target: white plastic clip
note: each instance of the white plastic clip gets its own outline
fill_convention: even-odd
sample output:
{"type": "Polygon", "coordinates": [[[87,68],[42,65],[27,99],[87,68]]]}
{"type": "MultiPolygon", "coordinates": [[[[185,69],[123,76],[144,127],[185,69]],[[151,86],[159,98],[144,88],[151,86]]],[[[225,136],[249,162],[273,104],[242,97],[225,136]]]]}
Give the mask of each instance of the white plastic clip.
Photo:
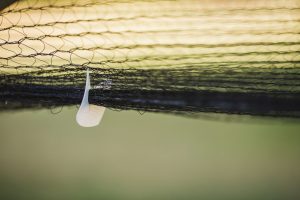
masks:
{"type": "Polygon", "coordinates": [[[105,111],[105,107],[89,104],[88,97],[89,99],[89,91],[91,88],[89,72],[88,68],[87,70],[86,75],[86,82],[84,94],[81,104],[76,116],[76,120],[79,125],[83,127],[92,127],[96,126],[101,122],[103,115],[105,111]]]}

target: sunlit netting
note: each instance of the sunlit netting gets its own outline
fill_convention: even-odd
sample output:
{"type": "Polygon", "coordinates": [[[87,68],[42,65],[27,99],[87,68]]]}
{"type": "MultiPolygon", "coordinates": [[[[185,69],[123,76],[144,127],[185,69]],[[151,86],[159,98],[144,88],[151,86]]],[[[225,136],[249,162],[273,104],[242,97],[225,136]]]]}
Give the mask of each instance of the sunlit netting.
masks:
{"type": "Polygon", "coordinates": [[[200,1],[196,0],[149,0],[145,1],[117,0],[20,0],[0,11],[0,109],[37,108],[79,104],[82,98],[85,81],[85,72],[88,67],[91,72],[91,81],[93,88],[90,92],[90,103],[121,109],[132,109],[144,111],[169,112],[188,114],[200,112],[220,112],[227,113],[300,117],[300,0],[280,0],[276,1],[264,0],[235,0],[231,1],[215,0],[200,1]]]}

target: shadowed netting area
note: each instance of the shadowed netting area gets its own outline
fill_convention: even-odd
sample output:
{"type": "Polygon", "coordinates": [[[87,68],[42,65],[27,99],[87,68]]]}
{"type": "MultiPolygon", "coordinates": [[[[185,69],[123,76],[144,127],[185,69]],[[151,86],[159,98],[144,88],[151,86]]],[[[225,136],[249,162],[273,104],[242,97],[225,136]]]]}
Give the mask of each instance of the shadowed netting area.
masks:
{"type": "Polygon", "coordinates": [[[231,1],[215,0],[206,1],[190,0],[149,0],[145,1],[117,0],[64,0],[19,0],[8,6],[7,1],[3,1],[0,13],[0,110],[15,110],[29,108],[33,109],[58,107],[80,104],[83,95],[87,67],[91,73],[90,103],[100,105],[114,109],[124,109],[181,114],[196,117],[202,113],[224,113],[282,117],[300,117],[300,0],[280,0],[276,1],[262,0],[235,0],[231,1]]]}

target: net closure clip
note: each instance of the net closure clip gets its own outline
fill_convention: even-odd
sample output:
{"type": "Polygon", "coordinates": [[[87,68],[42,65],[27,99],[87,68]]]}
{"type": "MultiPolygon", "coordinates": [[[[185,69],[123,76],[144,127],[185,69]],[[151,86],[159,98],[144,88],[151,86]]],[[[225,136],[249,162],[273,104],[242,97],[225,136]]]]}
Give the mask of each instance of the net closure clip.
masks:
{"type": "Polygon", "coordinates": [[[76,120],[79,125],[83,127],[92,127],[96,126],[101,122],[103,115],[105,111],[105,107],[89,104],[89,91],[91,88],[90,80],[89,69],[87,69],[86,74],[86,82],[84,94],[81,104],[76,116],[76,120]]]}

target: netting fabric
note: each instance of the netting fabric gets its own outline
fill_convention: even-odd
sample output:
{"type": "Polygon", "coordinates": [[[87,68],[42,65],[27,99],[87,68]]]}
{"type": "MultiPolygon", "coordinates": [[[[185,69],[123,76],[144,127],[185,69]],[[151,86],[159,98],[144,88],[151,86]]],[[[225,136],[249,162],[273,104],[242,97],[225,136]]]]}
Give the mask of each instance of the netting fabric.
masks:
{"type": "Polygon", "coordinates": [[[75,105],[80,103],[84,89],[86,68],[90,69],[93,88],[90,92],[90,103],[120,109],[188,114],[204,112],[300,117],[300,0],[294,0],[235,0],[231,1],[215,0],[147,0],[143,1],[117,0],[19,0],[0,11],[0,110],[7,110],[75,105]]]}

